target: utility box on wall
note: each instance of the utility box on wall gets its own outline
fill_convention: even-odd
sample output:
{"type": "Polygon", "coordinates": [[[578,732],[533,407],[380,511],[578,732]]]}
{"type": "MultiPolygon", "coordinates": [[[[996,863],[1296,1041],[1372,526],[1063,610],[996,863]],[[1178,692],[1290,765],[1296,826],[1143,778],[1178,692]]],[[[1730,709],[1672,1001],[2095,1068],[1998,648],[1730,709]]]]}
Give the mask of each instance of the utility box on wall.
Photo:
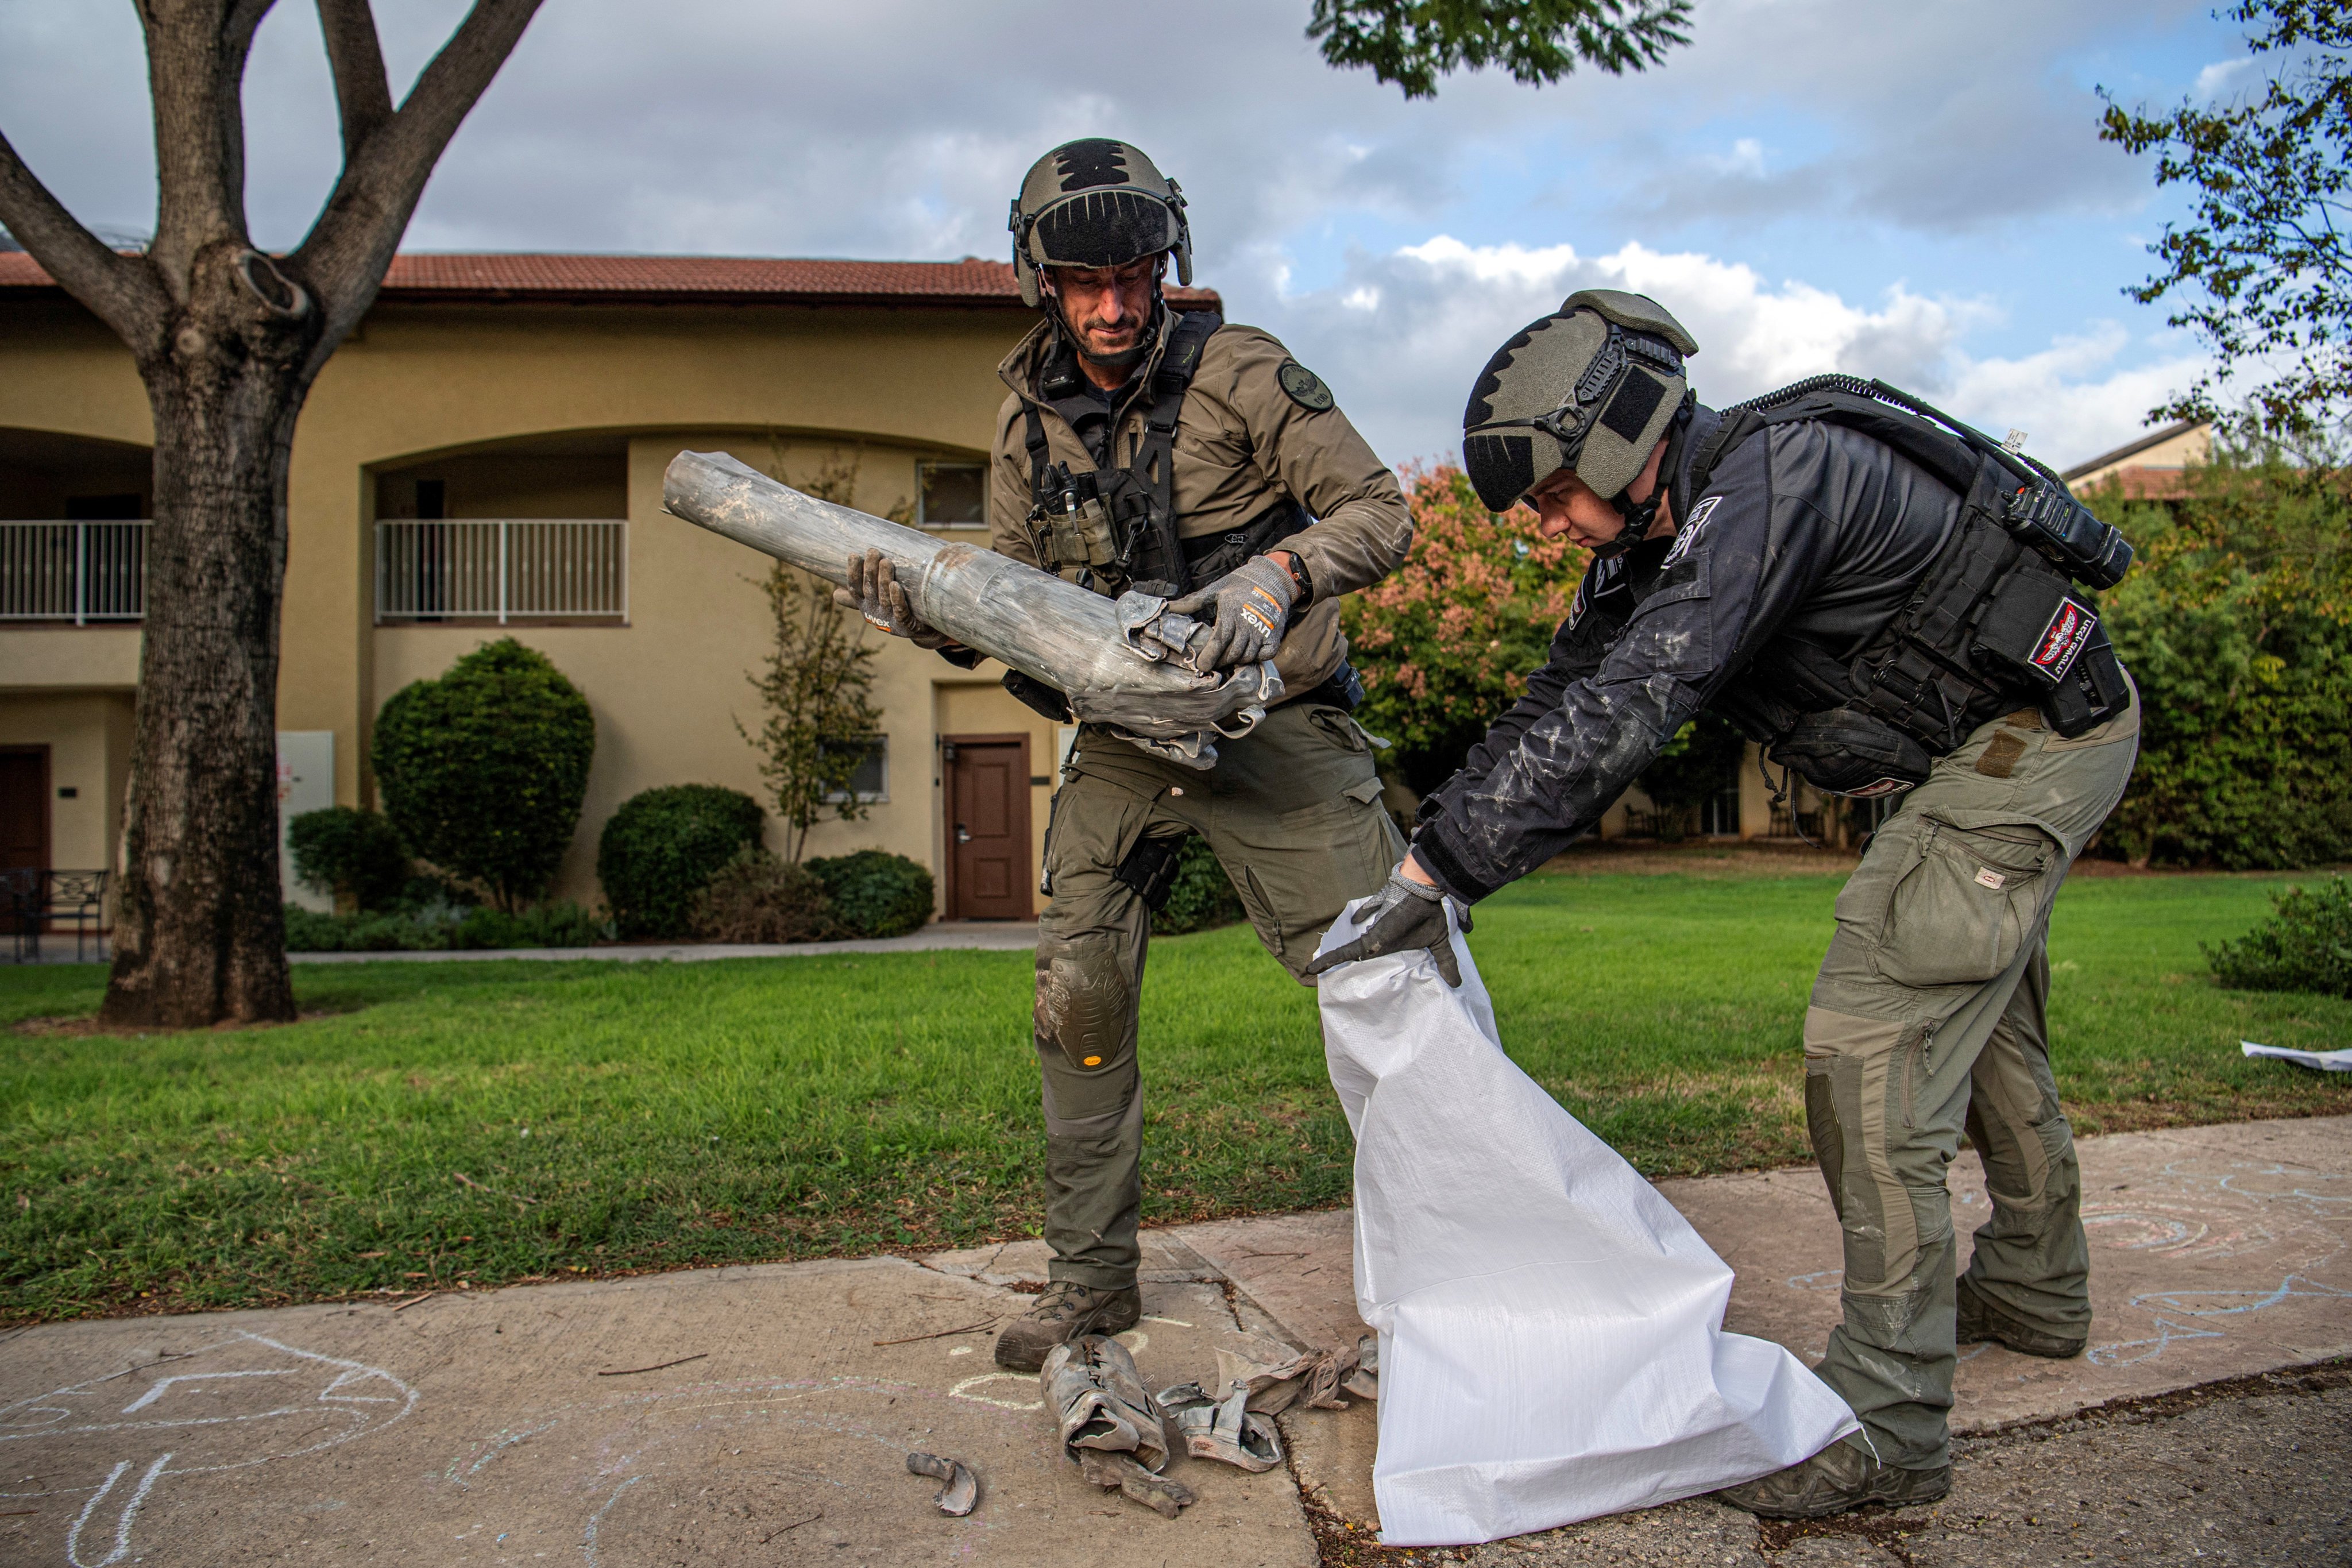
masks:
{"type": "Polygon", "coordinates": [[[334,805],[333,764],[334,732],[331,731],[277,731],[279,862],[284,900],[321,913],[333,913],[335,902],[331,894],[316,892],[299,885],[288,847],[288,826],[294,816],[334,805]]]}

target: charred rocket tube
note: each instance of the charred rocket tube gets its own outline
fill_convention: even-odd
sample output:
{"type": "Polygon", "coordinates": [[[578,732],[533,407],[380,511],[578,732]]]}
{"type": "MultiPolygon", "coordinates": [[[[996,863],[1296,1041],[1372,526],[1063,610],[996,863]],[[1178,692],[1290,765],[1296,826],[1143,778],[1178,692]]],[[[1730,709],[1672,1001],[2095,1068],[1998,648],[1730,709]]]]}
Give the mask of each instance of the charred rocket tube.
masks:
{"type": "Polygon", "coordinates": [[[669,512],[840,585],[850,556],[878,548],[891,560],[923,620],[961,642],[1066,693],[1122,697],[1141,711],[1160,697],[1198,697],[1205,687],[1218,684],[1173,663],[1155,662],[1132,648],[1123,636],[1113,601],[993,552],[952,542],[799,492],[722,453],[680,452],[665,476],[665,506],[669,512]]]}

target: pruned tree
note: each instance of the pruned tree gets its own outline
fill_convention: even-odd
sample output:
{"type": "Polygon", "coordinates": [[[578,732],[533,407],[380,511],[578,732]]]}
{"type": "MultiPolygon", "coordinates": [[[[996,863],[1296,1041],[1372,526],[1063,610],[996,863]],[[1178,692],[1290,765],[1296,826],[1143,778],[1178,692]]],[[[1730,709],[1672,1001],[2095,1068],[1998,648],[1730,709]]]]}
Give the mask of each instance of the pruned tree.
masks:
{"type": "MultiPolygon", "coordinates": [[[[864,620],[835,606],[828,585],[778,560],[761,584],[771,612],[774,638],[762,671],[747,676],[766,711],[756,734],[737,720],[737,729],[760,755],[760,770],[784,830],[786,862],[799,863],[810,828],[829,812],[842,820],[856,820],[866,809],[853,789],[855,776],[881,722],[881,711],[871,700],[876,650],[866,643],[864,620]]],[[[796,487],[821,500],[851,505],[862,463],[862,451],[832,452],[814,476],[796,487]]],[[[786,466],[782,438],[769,432],[771,470],[781,480],[786,466]]]]}
{"type": "Polygon", "coordinates": [[[1690,0],[1315,0],[1307,37],[1319,39],[1324,58],[1333,67],[1370,68],[1380,81],[1398,84],[1407,100],[1434,98],[1438,78],[1458,69],[1499,66],[1523,85],[1550,84],[1571,73],[1580,61],[1614,75],[1662,64],[1670,47],[1689,43],[1690,0]]]}
{"type": "Polygon", "coordinates": [[[2213,366],[2148,415],[2150,419],[2223,419],[2218,394],[2242,365],[2263,379],[2241,394],[2253,431],[2300,445],[2329,436],[2352,410],[2352,14],[2336,0],[2242,0],[2220,13],[2246,26],[2251,61],[2269,73],[2261,89],[2227,103],[2186,102],[2156,116],[2107,102],[2100,137],[2134,153],[2157,153],[2156,183],[2192,189],[2193,217],[2168,224],[2149,248],[2162,268],[2124,293],[2141,303],[2171,302],[2169,324],[2191,329],[2215,351],[2213,366]]]}
{"type": "Polygon", "coordinates": [[[159,176],[155,236],[142,254],[119,252],[74,218],[0,137],[0,222],[56,280],[125,342],[152,409],[154,513],[146,552],[147,596],[113,964],[101,1017],[117,1025],[177,1026],[293,1017],[295,1009],[283,952],[275,789],[275,722],[289,451],[298,414],[320,368],[369,308],[436,160],[520,37],[540,0],[478,0],[396,108],[368,0],[317,0],[341,117],[343,168],[310,232],[291,253],[270,257],[252,245],[246,214],[242,83],[252,39],[272,0],[141,0],[159,176]]]}

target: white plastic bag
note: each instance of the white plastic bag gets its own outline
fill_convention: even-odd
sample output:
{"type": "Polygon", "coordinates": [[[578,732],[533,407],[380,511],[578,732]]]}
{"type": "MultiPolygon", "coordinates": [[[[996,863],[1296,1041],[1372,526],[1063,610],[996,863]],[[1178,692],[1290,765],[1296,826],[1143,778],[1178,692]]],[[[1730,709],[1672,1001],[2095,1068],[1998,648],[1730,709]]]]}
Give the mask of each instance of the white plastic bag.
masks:
{"type": "MultiPolygon", "coordinates": [[[[1319,997],[1329,1071],[1355,1133],[1355,1285],[1360,1316],[1380,1333],[1379,1442],[1373,1477],[1383,1544],[1414,1546],[1486,1542],[1697,1494],[1755,1479],[1806,1458],[1858,1426],[1845,1403],[1780,1345],[1720,1330],[1734,1276],[1669,1203],[1504,1055],[1488,996],[1457,931],[1463,986],[1449,988],[1425,952],[1347,963],[1321,977],[1319,997]]],[[[1328,950],[1356,935],[1353,904],[1323,940],[1328,950]]]]}

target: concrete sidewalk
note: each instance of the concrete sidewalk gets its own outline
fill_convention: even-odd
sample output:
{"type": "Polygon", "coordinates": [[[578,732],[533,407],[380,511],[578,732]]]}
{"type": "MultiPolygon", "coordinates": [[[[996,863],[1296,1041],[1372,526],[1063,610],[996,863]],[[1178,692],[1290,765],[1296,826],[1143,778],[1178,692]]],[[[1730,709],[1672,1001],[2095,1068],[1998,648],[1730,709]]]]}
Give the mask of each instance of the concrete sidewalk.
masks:
{"type": "MultiPolygon", "coordinates": [[[[1376,1430],[1370,1407],[1285,1415],[1292,1467],[1255,1477],[1196,1460],[1171,1468],[1202,1500],[1174,1523],[1083,1484],[1056,1450],[1034,1378],[998,1372],[987,1358],[994,1327],[1026,1306],[1045,1257],[1035,1242],[924,1258],[824,1261],[436,1296],[418,1301],[47,1325],[0,1342],[0,1563],[21,1564],[323,1563],[905,1563],[1305,1564],[1377,1527],[1369,1479],[1376,1430]],[[982,1501],[969,1520],[943,1519],[903,1458],[913,1448],[964,1458],[982,1478],[982,1501]]],[[[2352,1352],[2352,1117],[2114,1136],[2083,1142],[2097,1320],[2088,1356],[2053,1364],[1985,1346],[1965,1352],[1958,1426],[1975,1431],[2352,1352]]],[[[1180,1227],[1147,1235],[1146,1321],[1127,1338],[1150,1387],[1213,1374],[1216,1347],[1249,1331],[1322,1346],[1355,1334],[1347,1214],[1324,1213],[1180,1227]]],[[[2234,1407],[2181,1405],[2177,1452],[2131,1451],[2131,1485],[2179,1472],[2171,1508],[2242,1515],[2260,1551],[2215,1554],[2247,1563],[2343,1561],[2349,1542],[2333,1457],[2352,1397],[2324,1391],[2257,1422],[2234,1407]],[[2256,1464],[2309,1465],[2319,1492],[2296,1501],[2242,1478],[2204,1503],[2189,1489],[2256,1464]]],[[[1729,1324],[1815,1356],[1837,1310],[1835,1230],[1814,1173],[1786,1172],[1666,1184],[1664,1191],[1740,1272],[1729,1324]]],[[[1963,1444],[1963,1489],[1906,1531],[1942,1530],[1945,1546],[1906,1562],[2044,1561],[2091,1538],[2041,1532],[2051,1475],[2126,1461],[2107,1436],[1963,1444]]],[[[1580,1562],[1896,1563],[1866,1532],[1769,1531],[1715,1503],[1696,1500],[1509,1544],[1512,1550],[1580,1562]]],[[[1955,1217],[1965,1234],[1986,1212],[1973,1160],[1955,1170],[1955,1217]]],[[[2116,1490],[2101,1503],[2136,1552],[2151,1545],[2116,1490]]]]}
{"type": "MultiPolygon", "coordinates": [[[[932,923],[902,937],[817,942],[760,944],[652,943],[499,950],[337,952],[289,952],[289,963],[312,964],[373,963],[456,963],[513,960],[575,962],[698,962],[728,959],[962,950],[1025,951],[1034,948],[1037,928],[1034,922],[954,921],[932,923]]],[[[39,955],[27,961],[46,964],[108,962],[104,941],[90,938],[78,953],[73,937],[43,936],[39,955]]]]}

